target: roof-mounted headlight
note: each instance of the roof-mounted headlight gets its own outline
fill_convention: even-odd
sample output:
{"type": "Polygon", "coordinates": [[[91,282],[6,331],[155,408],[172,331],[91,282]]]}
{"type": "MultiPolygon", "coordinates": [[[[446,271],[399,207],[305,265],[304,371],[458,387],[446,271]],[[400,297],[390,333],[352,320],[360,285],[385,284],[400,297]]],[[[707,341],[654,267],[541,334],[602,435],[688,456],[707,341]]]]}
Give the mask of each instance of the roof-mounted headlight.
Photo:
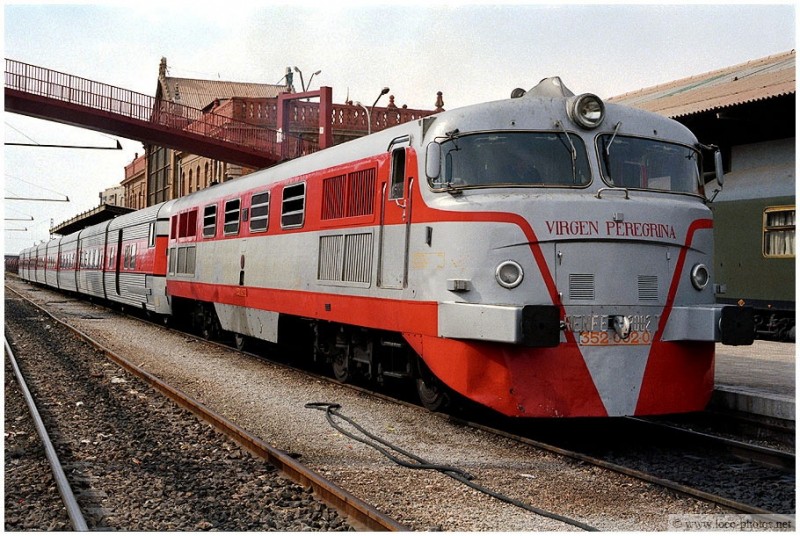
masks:
{"type": "Polygon", "coordinates": [[[573,98],[569,101],[568,110],[571,119],[580,126],[587,129],[593,129],[599,126],[603,122],[605,111],[605,107],[603,101],[595,95],[587,93],[573,98]]]}

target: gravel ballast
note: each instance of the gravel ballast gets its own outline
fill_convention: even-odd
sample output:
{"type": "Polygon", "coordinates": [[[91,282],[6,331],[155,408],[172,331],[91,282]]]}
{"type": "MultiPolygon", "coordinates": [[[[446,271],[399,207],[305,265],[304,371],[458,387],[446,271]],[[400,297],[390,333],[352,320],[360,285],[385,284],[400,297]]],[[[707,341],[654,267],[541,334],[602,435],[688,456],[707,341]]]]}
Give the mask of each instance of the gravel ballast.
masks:
{"type": "MultiPolygon", "coordinates": [[[[293,531],[312,530],[349,530],[339,514],[314,498],[310,491],[280,475],[272,465],[251,455],[114,364],[101,353],[71,335],[68,330],[21,301],[6,299],[5,320],[20,365],[90,529],[135,531],[212,530],[238,531],[261,530],[293,531]]],[[[36,473],[22,471],[12,454],[21,448],[33,453],[37,450],[28,431],[12,446],[7,434],[16,430],[6,427],[6,530],[62,530],[69,527],[57,519],[49,520],[44,508],[36,508],[40,495],[50,501],[52,478],[37,483],[41,463],[31,464],[36,473]]],[[[58,514],[64,507],[48,507],[58,514]]]]}
{"type": "Polygon", "coordinates": [[[681,497],[659,487],[448,421],[424,410],[381,399],[225,348],[209,346],[198,339],[135,319],[122,317],[87,303],[71,301],[50,290],[39,289],[9,277],[7,283],[51,309],[113,351],[128,358],[279,449],[299,455],[300,461],[414,530],[479,531],[576,530],[569,525],[531,513],[484,495],[437,472],[409,470],[396,465],[374,450],[339,433],[329,426],[322,411],[305,408],[307,402],[340,403],[342,412],[368,430],[428,460],[457,467],[474,475],[477,482],[528,504],[585,522],[602,530],[667,530],[669,515],[726,513],[723,509],[697,500],[681,497]]]}

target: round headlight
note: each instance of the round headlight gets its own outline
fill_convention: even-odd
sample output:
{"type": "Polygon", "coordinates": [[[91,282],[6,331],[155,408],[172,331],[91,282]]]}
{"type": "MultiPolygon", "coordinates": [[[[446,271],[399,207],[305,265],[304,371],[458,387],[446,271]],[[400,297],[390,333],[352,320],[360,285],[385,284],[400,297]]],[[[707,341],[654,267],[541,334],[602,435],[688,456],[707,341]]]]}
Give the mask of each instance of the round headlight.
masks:
{"type": "Polygon", "coordinates": [[[700,291],[704,289],[708,284],[710,280],[710,276],[709,272],[707,268],[704,264],[697,264],[692,268],[691,273],[691,281],[693,285],[696,289],[700,291]]]}
{"type": "Polygon", "coordinates": [[[501,263],[497,266],[495,275],[498,283],[505,288],[511,289],[519,286],[523,279],[523,272],[522,268],[518,263],[509,260],[501,263]]]}
{"type": "Polygon", "coordinates": [[[604,118],[605,107],[603,101],[595,95],[586,93],[575,97],[571,104],[570,113],[571,118],[582,127],[587,129],[591,129],[595,128],[601,124],[604,118]]]}

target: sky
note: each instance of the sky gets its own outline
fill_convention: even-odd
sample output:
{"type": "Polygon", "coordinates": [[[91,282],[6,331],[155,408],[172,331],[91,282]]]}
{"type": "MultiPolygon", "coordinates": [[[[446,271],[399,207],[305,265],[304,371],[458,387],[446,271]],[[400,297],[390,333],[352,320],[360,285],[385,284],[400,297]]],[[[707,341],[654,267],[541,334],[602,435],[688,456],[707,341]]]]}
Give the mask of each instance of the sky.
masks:
{"type": "MultiPolygon", "coordinates": [[[[157,3],[149,1],[77,5],[4,3],[4,57],[154,96],[160,59],[166,56],[170,76],[276,84],[289,66],[301,69],[307,84],[311,73],[322,70],[312,81],[313,90],[324,84],[333,88],[333,102],[360,101],[371,104],[386,85],[398,105],[432,110],[438,91],[442,91],[446,109],[507,98],[515,87],[529,89],[546,76],[559,76],[574,93],[590,92],[605,98],[795,49],[796,11],[792,2],[767,4],[721,3],[544,4],[511,2],[505,4],[441,2],[435,6],[415,0],[400,7],[386,3],[361,1],[320,3],[299,1],[292,3],[157,3]]],[[[5,197],[69,198],[69,202],[4,200],[4,252],[12,254],[49,238],[49,228],[99,205],[99,191],[119,184],[124,177],[124,166],[144,151],[140,142],[4,112],[4,143],[72,144],[109,147],[120,141],[123,151],[4,146],[3,159],[5,197]]]]}

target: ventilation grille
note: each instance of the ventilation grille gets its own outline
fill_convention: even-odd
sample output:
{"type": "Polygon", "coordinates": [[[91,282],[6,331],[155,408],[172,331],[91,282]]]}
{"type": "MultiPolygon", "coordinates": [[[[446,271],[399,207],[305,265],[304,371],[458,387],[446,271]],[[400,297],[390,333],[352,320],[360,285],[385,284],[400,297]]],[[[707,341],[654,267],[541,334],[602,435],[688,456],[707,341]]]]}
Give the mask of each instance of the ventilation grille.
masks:
{"type": "Polygon", "coordinates": [[[342,247],[344,240],[344,235],[333,235],[329,236],[321,236],[320,240],[318,272],[318,279],[322,280],[335,281],[340,280],[340,262],[342,247]]]}
{"type": "Polygon", "coordinates": [[[326,220],[369,215],[374,214],[375,168],[365,169],[347,174],[329,178],[323,181],[323,198],[321,219],[326,220]]]}
{"type": "Polygon", "coordinates": [[[371,283],[373,240],[373,233],[360,233],[358,234],[321,236],[319,244],[318,279],[322,281],[338,282],[371,283]]]}
{"type": "Polygon", "coordinates": [[[595,300],[595,278],[594,274],[569,274],[569,298],[572,300],[595,300]]]}
{"type": "Polygon", "coordinates": [[[344,195],[346,184],[346,176],[342,175],[336,177],[328,178],[323,181],[323,192],[322,219],[325,220],[344,217],[344,210],[345,206],[344,199],[344,195]]]}
{"type": "Polygon", "coordinates": [[[353,234],[345,236],[345,244],[342,281],[368,283],[371,281],[372,241],[372,233],[364,233],[362,234],[353,234]]]}
{"type": "Polygon", "coordinates": [[[651,275],[638,275],[638,292],[640,301],[658,301],[658,277],[651,275]]]}

